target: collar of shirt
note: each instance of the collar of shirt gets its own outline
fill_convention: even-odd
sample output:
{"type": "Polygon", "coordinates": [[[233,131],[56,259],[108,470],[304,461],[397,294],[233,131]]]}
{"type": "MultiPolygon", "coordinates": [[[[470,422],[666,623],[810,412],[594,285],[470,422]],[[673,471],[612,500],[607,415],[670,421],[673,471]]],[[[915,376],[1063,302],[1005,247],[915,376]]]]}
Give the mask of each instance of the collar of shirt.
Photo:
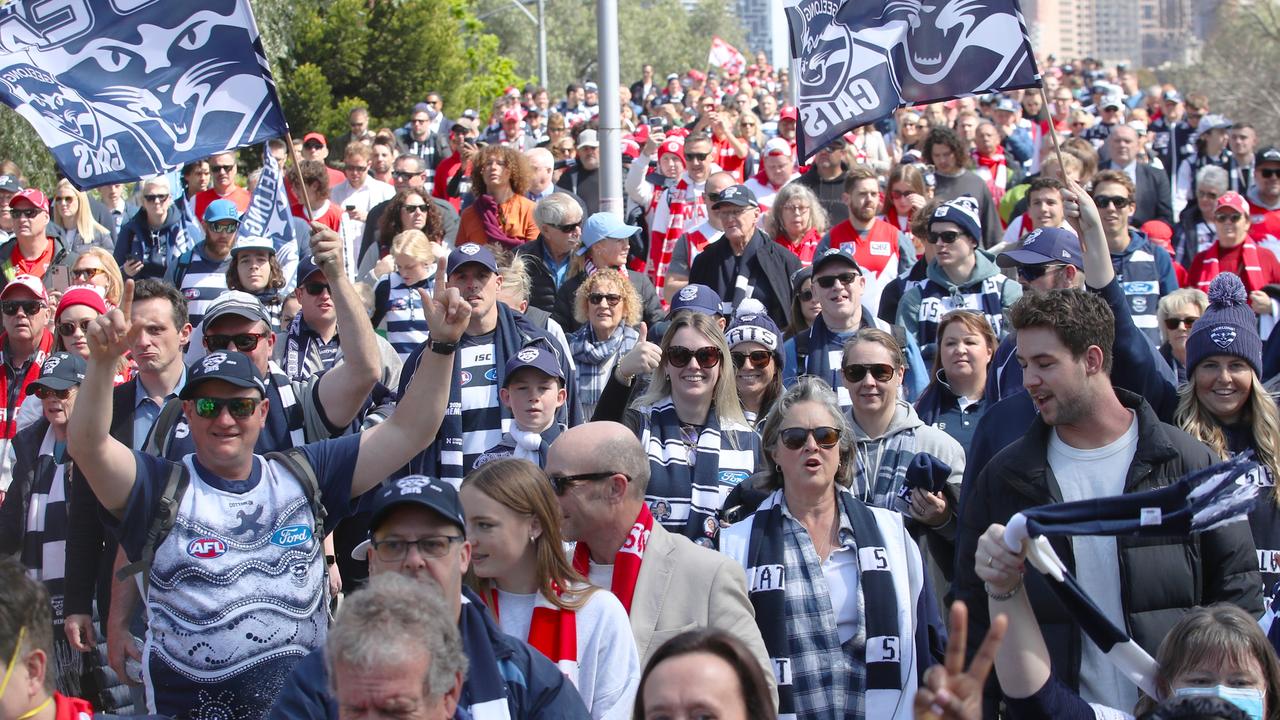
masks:
{"type": "MultiPolygon", "coordinates": [[[[144,402],[153,402],[142,382],[140,377],[135,376],[137,379],[135,390],[135,401],[134,406],[135,410],[144,404],[144,402]]],[[[161,403],[177,396],[180,391],[185,385],[188,376],[185,367],[176,385],[169,391],[165,395],[161,403]]]]}
{"type": "MultiPolygon", "coordinates": [[[[843,510],[841,500],[838,494],[840,490],[836,490],[837,494],[835,510],[839,521],[838,536],[838,545],[832,552],[856,549],[855,536],[850,519],[843,510]]],[[[791,513],[784,494],[781,499],[781,507],[784,517],[803,527],[802,523],[791,513]]]]}
{"type": "Polygon", "coordinates": [[[339,341],[339,333],[336,332],[329,342],[325,343],[321,338],[318,332],[312,329],[308,324],[303,313],[300,310],[299,317],[300,333],[314,337],[321,345],[336,345],[339,341]]]}

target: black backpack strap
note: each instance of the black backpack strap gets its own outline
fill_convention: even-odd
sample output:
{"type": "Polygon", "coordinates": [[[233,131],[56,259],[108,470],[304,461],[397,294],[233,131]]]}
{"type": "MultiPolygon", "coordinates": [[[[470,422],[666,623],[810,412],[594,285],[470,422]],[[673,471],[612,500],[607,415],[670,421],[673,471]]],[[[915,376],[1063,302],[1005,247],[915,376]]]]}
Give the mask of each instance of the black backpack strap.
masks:
{"type": "Polygon", "coordinates": [[[170,447],[172,430],[180,418],[182,411],[182,401],[176,397],[165,402],[142,449],[143,453],[158,457],[164,457],[170,447]]]}
{"type": "Polygon", "coordinates": [[[266,459],[278,462],[286,466],[302,485],[309,501],[315,522],[314,534],[317,540],[323,540],[326,534],[325,523],[327,512],[322,502],[321,491],[315,471],[303,450],[297,447],[293,447],[280,451],[275,451],[265,454],[266,459]]]}
{"type": "Polygon", "coordinates": [[[148,530],[146,541],[139,559],[121,568],[116,575],[117,580],[123,581],[136,574],[142,574],[145,589],[150,571],[156,552],[174,526],[180,503],[190,482],[190,476],[184,464],[178,462],[169,464],[169,472],[160,498],[158,511],[148,530]]]}

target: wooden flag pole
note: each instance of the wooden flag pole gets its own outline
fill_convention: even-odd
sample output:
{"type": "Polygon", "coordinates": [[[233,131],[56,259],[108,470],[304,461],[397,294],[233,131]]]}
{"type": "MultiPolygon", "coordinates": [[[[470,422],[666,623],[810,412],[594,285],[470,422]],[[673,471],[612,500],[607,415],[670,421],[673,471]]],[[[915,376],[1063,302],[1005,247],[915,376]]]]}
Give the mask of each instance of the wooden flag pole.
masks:
{"type": "MultiPolygon", "coordinates": [[[[285,139],[289,155],[286,161],[292,161],[294,165],[299,185],[298,187],[303,201],[303,209],[306,216],[309,221],[313,221],[312,212],[310,207],[309,198],[304,180],[301,174],[300,167],[291,132],[286,132],[285,139]]],[[[284,173],[282,168],[282,178],[284,173]]]]}
{"type": "Polygon", "coordinates": [[[1053,118],[1053,115],[1042,79],[1039,87],[1039,91],[1042,97],[1043,106],[1048,114],[1048,128],[1053,143],[1055,154],[1059,162],[1059,166],[1065,177],[1065,165],[1063,164],[1061,150],[1053,118]]]}

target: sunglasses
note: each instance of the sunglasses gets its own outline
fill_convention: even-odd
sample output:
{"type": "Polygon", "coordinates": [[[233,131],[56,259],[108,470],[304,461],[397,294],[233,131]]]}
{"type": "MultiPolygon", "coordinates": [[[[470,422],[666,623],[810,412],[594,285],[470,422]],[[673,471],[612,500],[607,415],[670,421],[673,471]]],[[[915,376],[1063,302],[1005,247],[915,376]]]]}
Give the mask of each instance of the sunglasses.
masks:
{"type": "Polygon", "coordinates": [[[581,227],[582,223],[580,220],[579,222],[564,224],[552,224],[551,226],[559,230],[560,232],[568,234],[573,233],[581,227]]]}
{"type": "Polygon", "coordinates": [[[210,229],[215,232],[228,234],[238,232],[239,223],[236,221],[222,221],[209,224],[210,229]]]}
{"type": "Polygon", "coordinates": [[[311,150],[317,150],[323,148],[324,146],[323,144],[316,142],[307,142],[309,143],[304,143],[303,148],[311,150]]]}
{"type": "Polygon", "coordinates": [[[226,350],[233,344],[236,350],[245,353],[253,351],[264,337],[266,337],[266,333],[241,333],[232,335],[224,334],[206,335],[204,341],[207,348],[212,351],[226,350]]]}
{"type": "Polygon", "coordinates": [[[854,283],[860,274],[851,271],[837,274],[817,277],[814,278],[814,284],[823,289],[830,289],[835,285],[837,281],[844,285],[850,285],[854,283]]]}
{"type": "Polygon", "coordinates": [[[418,172],[394,171],[392,173],[392,178],[399,180],[408,180],[423,174],[418,172]]]}
{"type": "Polygon", "coordinates": [[[227,409],[233,418],[242,419],[250,417],[262,399],[239,397],[237,398],[198,398],[194,400],[196,414],[201,418],[214,419],[221,415],[223,408],[227,409]]]}
{"type": "Polygon", "coordinates": [[[211,170],[216,173],[219,172],[234,172],[237,166],[233,164],[229,164],[227,165],[212,165],[211,170]]]}
{"type": "Polygon", "coordinates": [[[937,244],[940,242],[944,244],[951,244],[957,241],[964,233],[957,231],[944,231],[942,232],[930,232],[927,236],[928,244],[937,244]]]}
{"type": "Polygon", "coordinates": [[[696,361],[700,368],[707,369],[717,366],[722,360],[721,351],[713,346],[707,346],[694,350],[685,347],[672,345],[668,348],[666,354],[667,363],[676,368],[683,368],[687,366],[691,359],[696,361]]]}
{"type": "Polygon", "coordinates": [[[368,171],[368,166],[360,166],[346,165],[345,168],[346,171],[350,171],[358,173],[364,173],[368,171]]]}
{"type": "Polygon", "coordinates": [[[895,374],[895,368],[888,364],[877,363],[873,364],[850,364],[843,367],[842,372],[845,379],[852,383],[861,383],[869,372],[876,382],[888,382],[895,374]]]}
{"type": "Polygon", "coordinates": [[[1018,266],[1018,274],[1020,278],[1028,282],[1034,282],[1045,275],[1065,266],[1061,264],[1047,263],[1042,264],[1018,266]]]}
{"type": "Polygon", "coordinates": [[[1095,203],[1099,209],[1104,209],[1109,206],[1118,210],[1126,208],[1130,203],[1130,198],[1122,196],[1094,196],[1095,203]]]}
{"type": "Polygon", "coordinates": [[[1194,316],[1190,316],[1181,318],[1175,317],[1165,318],[1164,323],[1167,330],[1176,330],[1180,327],[1184,327],[1190,329],[1199,318],[1194,316]]]}
{"type": "Polygon", "coordinates": [[[59,197],[54,198],[54,202],[60,203],[67,204],[75,202],[76,198],[69,196],[59,197]]]}
{"type": "Polygon", "coordinates": [[[779,438],[783,446],[791,450],[798,450],[804,447],[810,435],[821,449],[831,449],[839,443],[841,433],[838,428],[827,426],[821,426],[814,428],[808,428],[796,427],[783,429],[780,433],[779,438]]]}
{"type": "MultiPolygon", "coordinates": [[[[572,487],[584,482],[604,480],[620,473],[608,471],[604,471],[568,476],[561,476],[553,475],[549,477],[554,493],[558,496],[562,496],[572,487]]],[[[628,483],[630,479],[628,476],[628,483]]]]}
{"type": "Polygon", "coordinates": [[[696,162],[705,162],[710,155],[709,153],[690,153],[686,152],[685,157],[687,161],[696,162]]]}
{"type": "Polygon", "coordinates": [[[34,218],[42,211],[38,208],[27,208],[23,209],[17,208],[10,208],[9,213],[11,217],[16,219],[23,218],[34,218]]]}
{"type": "Polygon", "coordinates": [[[1280,177],[1280,168],[1262,168],[1257,171],[1261,177],[1269,179],[1280,177]]]}
{"type": "Polygon", "coordinates": [[[56,398],[60,400],[65,400],[69,398],[72,392],[73,388],[67,388],[56,390],[42,386],[35,386],[31,392],[39,399],[43,400],[52,398],[56,398]]]}
{"type": "Polygon", "coordinates": [[[70,337],[76,334],[77,330],[81,332],[86,332],[91,320],[85,319],[77,322],[65,321],[59,323],[57,328],[59,335],[66,337],[70,337]]]}
{"type": "Polygon", "coordinates": [[[312,296],[318,296],[326,292],[331,292],[330,284],[326,283],[313,281],[304,283],[303,287],[305,292],[312,296]]]}
{"type": "Polygon", "coordinates": [[[100,274],[106,274],[105,270],[101,268],[86,268],[82,269],[72,270],[73,277],[77,280],[84,281],[88,281],[100,274]]]}
{"type": "Polygon", "coordinates": [[[622,299],[620,294],[590,293],[587,297],[589,305],[599,305],[606,302],[610,308],[616,307],[622,299]]]}
{"type": "Polygon", "coordinates": [[[30,300],[28,301],[6,301],[0,302],[0,310],[4,315],[15,316],[20,309],[25,315],[30,316],[34,315],[46,306],[44,302],[36,300],[30,300]]]}
{"type": "Polygon", "coordinates": [[[731,358],[735,368],[742,369],[748,360],[753,368],[763,368],[769,365],[772,360],[772,353],[767,350],[755,350],[747,352],[731,352],[731,358]]]}
{"type": "Polygon", "coordinates": [[[812,302],[814,295],[813,291],[811,289],[809,290],[800,291],[799,296],[800,300],[805,303],[812,302]]]}
{"type": "Polygon", "coordinates": [[[412,214],[421,213],[427,213],[427,205],[423,204],[406,204],[402,206],[403,210],[412,214]]]}
{"type": "Polygon", "coordinates": [[[144,194],[144,199],[149,202],[162,202],[170,198],[169,194],[144,194]]]}
{"type": "Polygon", "coordinates": [[[1238,213],[1223,213],[1214,215],[1215,221],[1227,224],[1234,224],[1241,220],[1244,216],[1238,213]]]}

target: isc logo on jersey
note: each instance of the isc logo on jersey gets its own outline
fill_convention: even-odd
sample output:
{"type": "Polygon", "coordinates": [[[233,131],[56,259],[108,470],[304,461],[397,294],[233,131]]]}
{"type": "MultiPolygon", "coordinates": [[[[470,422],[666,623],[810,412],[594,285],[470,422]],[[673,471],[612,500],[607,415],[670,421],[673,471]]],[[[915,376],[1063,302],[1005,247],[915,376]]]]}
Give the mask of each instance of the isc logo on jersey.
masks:
{"type": "Polygon", "coordinates": [[[198,538],[191,541],[188,546],[187,551],[190,556],[199,559],[214,559],[219,557],[226,553],[227,549],[225,544],[222,540],[215,538],[198,538]]]}
{"type": "Polygon", "coordinates": [[[304,525],[290,525],[279,529],[274,532],[271,537],[270,542],[275,545],[283,547],[294,547],[305,543],[311,539],[313,534],[311,529],[304,525]]]}

